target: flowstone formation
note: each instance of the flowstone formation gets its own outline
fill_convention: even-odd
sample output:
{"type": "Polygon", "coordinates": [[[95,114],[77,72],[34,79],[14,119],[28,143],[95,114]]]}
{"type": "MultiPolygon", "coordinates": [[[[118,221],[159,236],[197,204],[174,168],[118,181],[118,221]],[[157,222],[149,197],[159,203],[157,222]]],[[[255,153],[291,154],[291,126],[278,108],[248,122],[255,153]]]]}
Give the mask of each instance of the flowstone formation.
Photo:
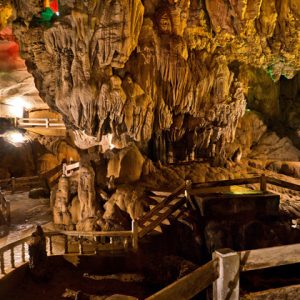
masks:
{"type": "Polygon", "coordinates": [[[213,156],[225,156],[225,144],[233,141],[237,124],[245,109],[247,86],[243,86],[239,77],[240,64],[249,65],[265,70],[273,80],[278,80],[281,75],[291,78],[300,67],[299,50],[299,26],[300,6],[298,1],[270,1],[266,0],[244,1],[203,1],[189,0],[173,1],[138,0],[116,1],[60,1],[59,14],[46,21],[42,17],[44,8],[38,1],[16,1],[14,8],[14,31],[21,45],[21,50],[42,97],[52,108],[61,112],[70,127],[89,138],[89,146],[99,144],[108,134],[112,135],[112,143],[118,148],[123,148],[133,141],[153,158],[165,161],[175,156],[181,159],[193,152],[213,156]],[[150,155],[148,146],[153,150],[150,155]]]}
{"type": "MultiPolygon", "coordinates": [[[[228,179],[241,176],[241,168],[234,172],[225,172],[222,168],[241,161],[241,157],[257,158],[276,167],[277,160],[298,160],[299,152],[290,141],[279,134],[267,131],[267,127],[275,124],[276,120],[291,120],[295,129],[293,135],[297,134],[297,123],[293,114],[288,111],[281,113],[285,92],[281,90],[283,78],[291,79],[300,68],[300,5],[298,0],[239,0],[235,1],[215,0],[104,0],[100,1],[60,0],[58,11],[45,17],[50,8],[39,1],[31,0],[16,0],[13,5],[7,0],[7,7],[12,7],[13,31],[19,42],[22,56],[25,60],[29,71],[33,76],[40,95],[51,108],[64,116],[72,146],[82,149],[76,155],[76,161],[92,161],[82,164],[73,179],[61,178],[56,195],[56,201],[54,205],[56,223],[73,227],[84,228],[109,227],[109,221],[121,212],[116,209],[126,202],[124,209],[133,218],[141,214],[142,207],[128,208],[129,204],[125,201],[132,192],[131,187],[119,187],[112,192],[103,187],[106,177],[116,178],[117,185],[135,182],[144,177],[155,186],[175,187],[190,175],[200,181],[228,179]],[[203,174],[195,174],[195,170],[180,171],[165,167],[159,163],[155,167],[151,161],[169,162],[191,160],[196,158],[212,159],[220,169],[205,165],[203,174]],[[102,207],[104,201],[112,214],[104,222],[102,207]],[[246,112],[246,102],[251,110],[256,110],[264,114],[263,118],[254,112],[246,112]],[[83,154],[90,159],[83,160],[83,154]]],[[[142,197],[142,193],[132,197],[134,203],[142,197]]],[[[3,19],[2,24],[6,23],[5,15],[1,14],[3,19]]],[[[243,172],[249,170],[244,166],[243,172]]]]}

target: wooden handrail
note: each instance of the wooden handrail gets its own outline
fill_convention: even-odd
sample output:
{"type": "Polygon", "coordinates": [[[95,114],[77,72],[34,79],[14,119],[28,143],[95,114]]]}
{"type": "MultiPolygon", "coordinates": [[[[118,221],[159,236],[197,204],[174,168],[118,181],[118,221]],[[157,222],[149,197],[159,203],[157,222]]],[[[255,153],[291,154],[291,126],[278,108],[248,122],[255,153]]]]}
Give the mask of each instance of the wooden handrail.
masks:
{"type": "Polygon", "coordinates": [[[219,277],[218,264],[218,259],[215,259],[200,267],[183,277],[174,282],[161,290],[147,298],[144,300],[165,300],[170,299],[183,300],[190,299],[195,296],[210,285],[214,281],[219,277]]]}
{"type": "Polygon", "coordinates": [[[285,188],[297,191],[300,191],[300,185],[288,182],[289,181],[283,181],[285,180],[278,179],[271,177],[266,176],[267,183],[273,185],[279,186],[285,188]]]}
{"type": "Polygon", "coordinates": [[[197,183],[192,183],[191,189],[203,188],[217,187],[226,186],[239,185],[248,184],[252,184],[259,183],[261,177],[259,176],[255,176],[257,177],[245,178],[235,179],[231,180],[213,181],[209,182],[197,183]]]}
{"type": "Polygon", "coordinates": [[[150,224],[146,226],[144,224],[140,225],[138,222],[139,226],[143,229],[139,232],[139,238],[143,237],[145,235],[149,232],[156,228],[159,225],[167,218],[173,213],[181,207],[186,203],[186,198],[184,197],[182,197],[179,201],[170,207],[168,207],[167,211],[158,216],[156,220],[151,220],[151,222],[150,224]]]}
{"type": "Polygon", "coordinates": [[[43,127],[47,128],[52,127],[58,127],[65,128],[65,124],[62,121],[62,119],[46,118],[18,118],[17,121],[17,126],[20,127],[31,127],[29,126],[36,127],[43,127]]]}
{"type": "Polygon", "coordinates": [[[166,197],[163,201],[158,204],[151,210],[139,219],[138,220],[138,224],[141,225],[142,225],[148,220],[155,214],[160,211],[163,207],[167,206],[171,201],[179,195],[183,193],[185,189],[185,183],[181,185],[173,192],[173,193],[166,197]]]}
{"type": "Polygon", "coordinates": [[[132,231],[128,231],[130,230],[126,231],[80,231],[58,231],[46,232],[45,234],[48,236],[64,235],[68,236],[79,237],[77,236],[86,237],[102,236],[111,237],[123,237],[132,236],[132,231]]]}
{"type": "Polygon", "coordinates": [[[62,171],[62,164],[61,164],[59,165],[58,165],[52,169],[42,173],[40,173],[39,177],[40,175],[40,177],[48,179],[54,176],[60,172],[62,171]]]}
{"type": "Polygon", "coordinates": [[[238,252],[240,256],[241,264],[241,271],[247,271],[272,267],[296,263],[300,262],[300,242],[299,244],[295,244],[275,247],[252,250],[242,251],[238,252]]]}
{"type": "MultiPolygon", "coordinates": [[[[85,232],[81,231],[52,231],[44,232],[45,237],[47,237],[49,241],[49,254],[53,256],[53,243],[52,238],[56,236],[60,236],[64,237],[64,253],[67,254],[69,253],[68,238],[70,236],[79,238],[78,245],[78,252],[72,252],[72,254],[85,254],[83,251],[83,243],[82,238],[89,237],[95,237],[99,236],[106,237],[131,237],[132,241],[132,246],[133,250],[137,250],[137,243],[138,245],[136,229],[135,222],[134,220],[132,223],[132,231],[104,231],[106,232],[92,231],[85,232]]],[[[15,269],[15,257],[14,248],[21,245],[22,252],[21,254],[22,262],[25,262],[25,249],[24,244],[30,240],[31,235],[28,236],[8,244],[0,248],[0,274],[5,274],[4,255],[5,251],[10,251],[11,259],[11,267],[15,269]]]]}
{"type": "Polygon", "coordinates": [[[17,177],[19,178],[12,177],[8,179],[2,180],[0,180],[0,186],[4,187],[6,190],[10,185],[10,189],[11,189],[13,193],[17,188],[21,188],[25,186],[33,186],[39,184],[41,184],[41,178],[38,176],[31,176],[27,177],[17,177]]]}
{"type": "Polygon", "coordinates": [[[13,191],[18,188],[25,186],[31,186],[39,184],[41,184],[44,179],[48,180],[52,177],[56,175],[58,175],[55,177],[59,177],[62,173],[62,164],[60,164],[52,169],[43,173],[42,173],[38,176],[18,177],[17,178],[13,177],[6,179],[4,179],[0,180],[0,186],[2,185],[11,186],[12,191],[13,191]]]}

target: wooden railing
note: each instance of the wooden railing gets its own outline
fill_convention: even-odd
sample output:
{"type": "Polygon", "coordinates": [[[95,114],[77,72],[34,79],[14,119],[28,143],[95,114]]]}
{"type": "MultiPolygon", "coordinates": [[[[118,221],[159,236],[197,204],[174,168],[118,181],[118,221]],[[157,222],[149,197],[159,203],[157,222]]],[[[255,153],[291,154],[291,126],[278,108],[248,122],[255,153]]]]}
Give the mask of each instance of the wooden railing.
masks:
{"type": "Polygon", "coordinates": [[[13,193],[18,190],[22,190],[26,188],[30,188],[43,185],[43,180],[38,176],[30,176],[28,177],[16,177],[18,178],[13,177],[6,179],[1,179],[0,182],[0,187],[7,190],[11,190],[12,192],[13,193]]]}
{"type": "Polygon", "coordinates": [[[193,183],[191,184],[187,182],[178,187],[174,192],[167,196],[158,204],[151,210],[143,216],[138,219],[137,222],[140,229],[139,232],[139,238],[144,236],[158,226],[166,219],[175,211],[179,209],[186,203],[186,199],[189,198],[189,192],[197,190],[197,194],[202,195],[210,194],[209,192],[201,193],[201,189],[239,185],[246,185],[259,184],[259,190],[263,192],[267,191],[267,184],[276,185],[281,187],[290,189],[300,191],[300,185],[295,184],[263,175],[257,176],[248,178],[244,178],[229,180],[217,181],[198,183],[193,183]],[[180,198],[178,202],[173,205],[169,204],[176,198],[180,198]],[[179,196],[184,193],[184,198],[179,196]],[[167,209],[162,213],[163,208],[167,209]],[[156,216],[156,219],[153,219],[153,216],[156,216]]]}
{"type": "Polygon", "coordinates": [[[0,210],[4,218],[6,223],[9,224],[10,224],[11,220],[10,209],[10,201],[6,200],[3,194],[0,189],[0,210]]]}
{"type": "Polygon", "coordinates": [[[62,175],[62,164],[60,164],[52,169],[43,173],[39,174],[39,176],[17,177],[13,177],[6,179],[1,179],[0,182],[0,188],[6,189],[7,190],[11,190],[13,194],[16,190],[23,190],[27,188],[30,188],[44,186],[45,182],[45,180],[47,180],[50,187],[51,187],[56,180],[62,175]]]}
{"type": "Polygon", "coordinates": [[[192,189],[202,189],[216,187],[221,187],[239,185],[243,185],[260,183],[260,190],[263,191],[265,190],[266,179],[267,177],[263,175],[262,176],[258,176],[249,178],[244,178],[229,180],[216,181],[199,183],[192,183],[191,188],[192,189]]]}
{"type": "Polygon", "coordinates": [[[60,128],[65,129],[65,125],[61,119],[37,118],[18,118],[17,121],[17,127],[24,128],[34,127],[51,128],[60,128]]]}
{"type": "Polygon", "coordinates": [[[173,213],[181,207],[186,203],[185,197],[181,197],[174,205],[170,205],[171,201],[180,196],[185,190],[186,186],[187,185],[183,184],[177,188],[173,193],[166,197],[163,201],[158,204],[151,210],[143,216],[137,220],[138,227],[142,228],[139,232],[139,239],[145,235],[151,231],[160,224],[173,213]],[[163,208],[167,208],[165,212],[160,212],[163,208]],[[154,220],[151,218],[156,215],[158,217],[154,220]]]}
{"type": "MultiPolygon", "coordinates": [[[[214,252],[214,258],[219,258],[219,277],[214,284],[214,299],[222,299],[235,300],[239,299],[239,277],[240,272],[274,267],[298,263],[300,263],[300,244],[289,245],[267,248],[235,252],[229,249],[225,249],[214,252]]],[[[272,289],[273,298],[269,299],[276,299],[276,294],[279,289],[272,289]]],[[[294,288],[300,293],[300,287],[299,285],[294,288]]],[[[268,296],[272,297],[270,293],[268,296]]]]}
{"type": "MultiPolygon", "coordinates": [[[[170,299],[185,300],[191,299],[213,283],[213,300],[236,300],[240,299],[239,290],[239,282],[240,272],[285,265],[292,264],[300,262],[300,244],[293,244],[284,246],[235,252],[229,249],[222,249],[214,252],[212,260],[194,271],[171,284],[146,299],[147,300],[166,300],[170,299]]],[[[287,288],[296,290],[300,292],[300,285],[287,288]]],[[[276,294],[279,289],[273,289],[272,293],[276,294]]]]}
{"type": "Polygon", "coordinates": [[[58,165],[52,169],[45,172],[39,174],[40,178],[42,178],[47,181],[48,186],[51,188],[54,186],[62,175],[63,173],[63,164],[59,164],[61,165],[58,165]]]}
{"type": "Polygon", "coordinates": [[[164,288],[153,295],[152,295],[144,300],[169,300],[167,299],[185,300],[190,299],[198,294],[203,290],[213,283],[219,276],[218,259],[214,259],[190,273],[164,288]]]}
{"type": "MultiPolygon", "coordinates": [[[[132,223],[132,229],[127,231],[92,231],[88,232],[72,231],[56,231],[44,232],[47,239],[47,247],[49,255],[73,254],[88,255],[97,253],[99,246],[103,244],[94,240],[98,237],[109,238],[109,244],[113,246],[108,248],[109,250],[120,249],[118,241],[114,241],[114,238],[118,237],[123,239],[122,247],[128,249],[130,244],[128,240],[131,240],[131,248],[136,252],[138,245],[137,227],[134,221],[132,223]],[[63,242],[62,250],[56,250],[56,243],[52,239],[57,237],[61,237],[63,242]],[[70,238],[74,238],[71,241],[70,238]]],[[[31,239],[31,234],[19,240],[8,244],[0,249],[0,274],[5,275],[12,269],[16,268],[17,264],[19,266],[28,261],[29,257],[27,251],[27,247],[26,243],[31,239]],[[9,265],[7,262],[7,254],[9,257],[9,265]],[[17,255],[18,260],[15,259],[17,255]]]]}
{"type": "Polygon", "coordinates": [[[80,162],[77,162],[69,164],[64,163],[63,166],[63,175],[67,177],[69,177],[73,175],[75,170],[78,170],[80,167],[80,162]]]}

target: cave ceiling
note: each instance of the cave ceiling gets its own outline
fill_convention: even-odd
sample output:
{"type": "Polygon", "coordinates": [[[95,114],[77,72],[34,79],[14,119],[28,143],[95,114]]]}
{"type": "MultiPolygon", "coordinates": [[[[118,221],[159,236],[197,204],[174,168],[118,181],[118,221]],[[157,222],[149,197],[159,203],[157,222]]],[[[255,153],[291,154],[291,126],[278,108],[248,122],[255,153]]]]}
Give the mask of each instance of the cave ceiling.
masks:
{"type": "MultiPolygon", "coordinates": [[[[32,74],[39,94],[49,107],[63,115],[68,127],[73,130],[76,144],[83,149],[98,144],[109,135],[115,146],[121,148],[133,141],[142,147],[152,139],[158,148],[163,146],[161,140],[167,140],[173,144],[183,141],[206,151],[211,155],[224,151],[225,145],[233,140],[238,122],[245,112],[248,89],[245,68],[256,68],[266,73],[275,83],[282,76],[291,79],[300,68],[300,0],[208,0],[204,1],[194,0],[113,0],[91,1],[61,0],[57,13],[45,20],[45,7],[41,0],[17,0],[12,3],[6,0],[0,8],[2,27],[6,26],[5,21],[12,22],[14,34],[19,43],[22,57],[26,62],[28,71],[32,74]],[[11,15],[7,17],[6,9],[11,9],[11,15]]],[[[0,56],[6,47],[1,44],[0,56]]],[[[9,72],[15,72],[14,68],[9,68],[9,72]]]]}
{"type": "Polygon", "coordinates": [[[39,93],[34,84],[34,79],[27,69],[24,60],[20,57],[18,44],[12,34],[11,28],[7,27],[0,31],[0,103],[12,105],[16,104],[17,105],[21,103],[29,110],[36,109],[47,109],[48,105],[40,98],[39,93]]]}

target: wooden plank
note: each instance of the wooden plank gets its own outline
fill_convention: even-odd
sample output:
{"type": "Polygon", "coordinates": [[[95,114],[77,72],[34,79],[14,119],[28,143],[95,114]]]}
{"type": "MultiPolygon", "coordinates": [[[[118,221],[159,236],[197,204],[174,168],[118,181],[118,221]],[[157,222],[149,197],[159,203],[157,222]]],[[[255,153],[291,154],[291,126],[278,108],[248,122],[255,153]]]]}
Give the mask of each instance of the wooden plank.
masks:
{"type": "Polygon", "coordinates": [[[241,300],[258,300],[273,299],[277,299],[294,300],[299,299],[300,291],[300,285],[290,285],[292,286],[288,286],[272,289],[247,294],[242,297],[241,296],[241,300]]]}
{"type": "Polygon", "coordinates": [[[297,191],[300,191],[300,185],[292,183],[282,180],[270,177],[266,177],[268,185],[269,184],[270,184],[278,186],[289,189],[297,191]]]}
{"type": "Polygon", "coordinates": [[[181,185],[172,193],[172,194],[168,196],[160,203],[154,208],[139,219],[137,221],[139,225],[144,223],[153,215],[154,215],[161,210],[161,208],[165,206],[171,202],[172,200],[183,192],[185,188],[185,183],[181,185]]]}
{"type": "Polygon", "coordinates": [[[216,181],[200,183],[193,183],[191,187],[193,189],[203,188],[216,187],[226,186],[237,185],[250,184],[259,183],[260,181],[260,177],[254,177],[250,178],[243,178],[230,180],[216,181]]]}
{"type": "Polygon", "coordinates": [[[170,300],[168,299],[185,300],[190,299],[209,286],[212,282],[218,278],[218,259],[215,259],[195,270],[189,274],[179,279],[153,295],[144,300],[170,300]]]}
{"type": "Polygon", "coordinates": [[[295,244],[276,247],[266,248],[254,250],[250,250],[244,251],[239,252],[241,263],[241,271],[246,271],[266,268],[278,266],[283,265],[298,263],[300,262],[300,242],[299,244],[295,244]]]}

